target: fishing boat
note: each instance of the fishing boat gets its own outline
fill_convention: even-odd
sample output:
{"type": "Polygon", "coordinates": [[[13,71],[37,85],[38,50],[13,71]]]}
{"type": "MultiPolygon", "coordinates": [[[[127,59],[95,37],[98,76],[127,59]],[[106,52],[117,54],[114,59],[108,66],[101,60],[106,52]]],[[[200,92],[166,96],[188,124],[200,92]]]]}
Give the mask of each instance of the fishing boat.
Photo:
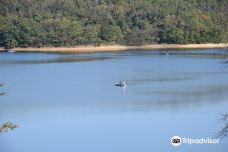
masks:
{"type": "Polygon", "coordinates": [[[1,96],[5,96],[7,94],[5,92],[1,92],[0,95],[1,96]]]}
{"type": "Polygon", "coordinates": [[[128,84],[124,81],[119,81],[119,82],[114,85],[116,86],[123,87],[127,85],[128,84]]]}
{"type": "Polygon", "coordinates": [[[14,53],[16,51],[12,50],[8,50],[9,53],[14,53]]]}

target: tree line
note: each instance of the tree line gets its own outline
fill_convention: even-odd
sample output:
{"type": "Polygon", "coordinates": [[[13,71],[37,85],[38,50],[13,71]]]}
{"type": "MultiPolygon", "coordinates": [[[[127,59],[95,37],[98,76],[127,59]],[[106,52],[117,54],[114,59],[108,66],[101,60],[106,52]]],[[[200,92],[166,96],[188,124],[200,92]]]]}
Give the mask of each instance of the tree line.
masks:
{"type": "Polygon", "coordinates": [[[10,48],[17,47],[37,47],[52,46],[56,47],[63,46],[71,47],[71,46],[92,44],[90,45],[111,44],[140,45],[158,43],[186,44],[187,43],[215,43],[228,42],[228,5],[227,0],[137,0],[0,0],[0,47],[10,48]]]}

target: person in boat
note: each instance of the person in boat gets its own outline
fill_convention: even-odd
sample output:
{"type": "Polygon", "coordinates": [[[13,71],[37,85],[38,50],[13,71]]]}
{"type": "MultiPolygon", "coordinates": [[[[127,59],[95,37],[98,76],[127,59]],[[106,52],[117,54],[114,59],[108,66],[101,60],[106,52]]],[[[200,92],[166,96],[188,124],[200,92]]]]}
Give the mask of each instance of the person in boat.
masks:
{"type": "Polygon", "coordinates": [[[121,80],[122,81],[119,81],[118,85],[121,86],[125,86],[126,84],[126,82],[121,80]]]}
{"type": "Polygon", "coordinates": [[[119,80],[119,84],[123,84],[123,83],[122,79],[120,82],[119,80]]]}

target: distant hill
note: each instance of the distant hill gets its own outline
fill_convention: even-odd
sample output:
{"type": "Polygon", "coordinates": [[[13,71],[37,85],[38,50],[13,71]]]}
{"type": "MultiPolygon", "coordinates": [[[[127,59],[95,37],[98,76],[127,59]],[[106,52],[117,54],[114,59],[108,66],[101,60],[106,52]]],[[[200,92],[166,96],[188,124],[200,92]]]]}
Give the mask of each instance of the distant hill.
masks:
{"type": "Polygon", "coordinates": [[[215,43],[228,42],[228,4],[227,0],[0,0],[0,47],[10,48],[15,47],[34,47],[55,46],[53,47],[83,45],[90,44],[94,45],[107,44],[114,44],[137,45],[160,43],[184,44],[191,43],[215,43]]]}

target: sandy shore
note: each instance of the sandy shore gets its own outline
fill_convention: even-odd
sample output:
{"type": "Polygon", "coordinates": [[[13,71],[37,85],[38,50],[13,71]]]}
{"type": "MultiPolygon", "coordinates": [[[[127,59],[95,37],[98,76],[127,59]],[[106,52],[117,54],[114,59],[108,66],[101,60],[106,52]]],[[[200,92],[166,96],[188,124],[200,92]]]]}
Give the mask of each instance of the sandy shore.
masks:
{"type": "MultiPolygon", "coordinates": [[[[122,51],[126,50],[143,49],[147,50],[162,49],[200,49],[219,48],[223,48],[228,46],[228,44],[221,43],[223,44],[187,44],[183,45],[173,44],[158,44],[139,46],[129,46],[113,45],[109,45],[93,46],[84,46],[68,47],[70,48],[64,47],[50,47],[34,48],[30,47],[26,48],[16,48],[12,49],[13,51],[18,52],[95,52],[114,51],[122,51]]],[[[0,51],[5,51],[5,49],[4,48],[0,48],[0,51]]]]}

